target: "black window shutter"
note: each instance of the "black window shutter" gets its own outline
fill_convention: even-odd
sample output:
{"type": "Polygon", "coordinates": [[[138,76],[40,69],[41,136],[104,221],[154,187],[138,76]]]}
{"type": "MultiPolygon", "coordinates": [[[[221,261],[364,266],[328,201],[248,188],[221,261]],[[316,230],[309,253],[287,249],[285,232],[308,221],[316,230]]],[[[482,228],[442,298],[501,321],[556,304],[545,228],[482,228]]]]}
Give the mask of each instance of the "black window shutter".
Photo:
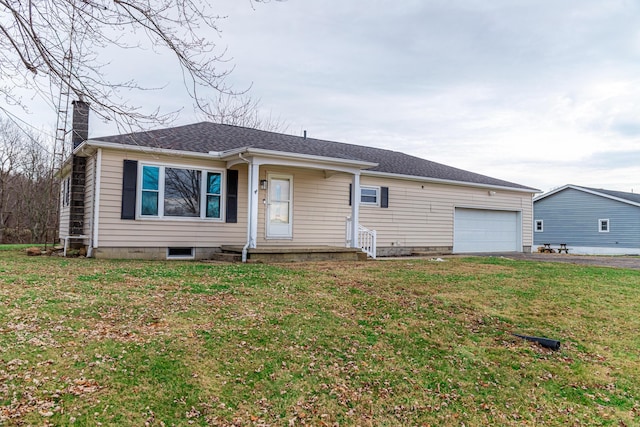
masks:
{"type": "Polygon", "coordinates": [[[349,206],[353,205],[352,204],[352,193],[353,189],[352,188],[352,184],[349,184],[349,206]]]}
{"type": "Polygon", "coordinates": [[[227,178],[226,195],[226,223],[237,223],[238,191],[238,170],[233,170],[229,169],[226,174],[227,178]]]}
{"type": "Polygon", "coordinates": [[[136,200],[136,193],[138,162],[134,160],[124,160],[123,167],[122,205],[121,208],[121,219],[131,220],[135,220],[136,200]]]}
{"type": "Polygon", "coordinates": [[[388,208],[388,192],[389,188],[387,187],[381,187],[381,202],[380,204],[381,208],[388,208]]]}

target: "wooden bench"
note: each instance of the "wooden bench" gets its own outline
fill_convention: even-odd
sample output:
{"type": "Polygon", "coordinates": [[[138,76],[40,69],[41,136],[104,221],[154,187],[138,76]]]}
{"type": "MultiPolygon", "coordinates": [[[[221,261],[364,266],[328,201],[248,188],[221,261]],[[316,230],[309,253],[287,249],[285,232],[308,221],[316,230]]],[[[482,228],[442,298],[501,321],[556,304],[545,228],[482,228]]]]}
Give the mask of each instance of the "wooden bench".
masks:
{"type": "Polygon", "coordinates": [[[558,248],[558,253],[562,253],[564,251],[567,255],[569,252],[569,248],[567,248],[567,244],[565,243],[561,243],[560,246],[559,250],[558,248]]]}

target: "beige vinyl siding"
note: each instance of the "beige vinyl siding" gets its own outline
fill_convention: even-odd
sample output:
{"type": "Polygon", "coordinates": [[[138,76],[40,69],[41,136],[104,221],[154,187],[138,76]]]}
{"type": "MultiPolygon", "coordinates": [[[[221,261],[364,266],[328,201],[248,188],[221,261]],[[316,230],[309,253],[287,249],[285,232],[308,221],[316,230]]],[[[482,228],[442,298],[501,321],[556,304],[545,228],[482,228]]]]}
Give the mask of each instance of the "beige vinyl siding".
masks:
{"type": "MultiPolygon", "coordinates": [[[[438,184],[398,179],[372,177],[364,175],[361,179],[361,186],[389,187],[389,207],[360,205],[360,223],[364,226],[377,231],[377,246],[422,247],[453,247],[454,212],[456,207],[516,211],[522,213],[523,246],[532,246],[532,194],[497,189],[492,196],[487,189],[458,185],[438,184]]],[[[346,217],[352,215],[349,203],[349,185],[352,181],[352,175],[341,173],[325,177],[325,171],[264,166],[260,169],[260,179],[266,179],[268,173],[288,174],[293,176],[293,240],[266,239],[265,205],[261,202],[267,198],[267,190],[259,190],[258,246],[283,245],[305,246],[324,245],[344,246],[346,217]]]]}
{"type": "Polygon", "coordinates": [[[377,230],[377,246],[421,246],[448,247],[453,245],[454,212],[456,207],[461,207],[481,209],[518,211],[522,213],[523,229],[523,246],[530,246],[532,241],[531,223],[532,217],[532,195],[527,193],[503,190],[496,190],[494,195],[490,195],[488,189],[470,187],[458,185],[439,184],[405,180],[362,176],[360,185],[371,186],[389,187],[389,208],[360,205],[360,222],[363,226],[377,230]]]}
{"type": "Polygon", "coordinates": [[[258,238],[258,246],[280,245],[311,246],[321,245],[338,246],[345,246],[345,237],[346,217],[351,214],[351,208],[348,204],[350,175],[342,173],[326,177],[324,171],[312,169],[286,168],[271,166],[262,166],[260,172],[260,179],[266,179],[268,173],[293,175],[293,240],[266,239],[265,204],[261,201],[267,198],[267,190],[260,190],[259,197],[258,238]]]}
{"type": "Polygon", "coordinates": [[[70,206],[64,206],[64,187],[66,179],[71,175],[69,173],[61,178],[60,185],[60,189],[59,206],[60,210],[59,217],[59,238],[63,239],[64,238],[69,235],[70,206]]]}
{"type": "MultiPolygon", "coordinates": [[[[147,219],[125,220],[120,219],[121,213],[122,182],[123,174],[123,160],[126,159],[157,164],[197,168],[209,168],[225,170],[226,163],[212,160],[141,153],[125,153],[114,150],[102,149],[101,192],[99,211],[99,247],[166,247],[170,246],[201,247],[217,247],[223,244],[244,244],[246,240],[246,230],[247,212],[246,208],[247,192],[247,166],[239,165],[238,222],[230,224],[225,222],[199,219],[147,219]]],[[[223,217],[226,204],[223,193],[223,217]]]]}
{"type": "MultiPolygon", "coordinates": [[[[522,214],[523,246],[532,246],[532,194],[498,189],[490,196],[488,189],[368,176],[364,173],[361,177],[361,186],[389,187],[389,208],[360,205],[360,223],[378,232],[378,247],[452,247],[455,207],[516,211],[522,214]]],[[[173,246],[200,247],[217,247],[225,244],[242,245],[246,242],[247,224],[247,165],[234,166],[239,169],[238,198],[238,222],[233,224],[199,219],[151,219],[121,220],[122,172],[124,158],[141,162],[185,167],[225,169],[226,163],[212,160],[170,156],[148,153],[128,153],[103,148],[101,171],[101,197],[99,209],[99,246],[103,248],[155,248],[173,246]]],[[[292,239],[267,239],[265,218],[267,190],[259,189],[257,247],[284,245],[288,246],[345,245],[345,220],[351,213],[349,202],[349,185],[352,181],[352,175],[344,173],[327,173],[321,170],[262,165],[260,169],[260,179],[267,179],[268,173],[291,175],[293,179],[293,192],[292,239]]]]}

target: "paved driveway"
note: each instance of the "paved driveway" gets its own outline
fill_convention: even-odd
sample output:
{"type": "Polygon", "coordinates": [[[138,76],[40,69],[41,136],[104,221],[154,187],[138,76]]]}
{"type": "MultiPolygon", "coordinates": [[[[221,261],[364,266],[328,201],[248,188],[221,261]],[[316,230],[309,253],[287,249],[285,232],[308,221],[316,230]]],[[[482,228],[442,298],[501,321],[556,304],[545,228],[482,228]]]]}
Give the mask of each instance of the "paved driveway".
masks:
{"type": "Polygon", "coordinates": [[[640,257],[636,256],[594,256],[541,253],[518,253],[486,254],[467,254],[474,256],[499,256],[507,258],[545,262],[558,262],[608,267],[619,268],[636,269],[640,270],[640,257]]]}

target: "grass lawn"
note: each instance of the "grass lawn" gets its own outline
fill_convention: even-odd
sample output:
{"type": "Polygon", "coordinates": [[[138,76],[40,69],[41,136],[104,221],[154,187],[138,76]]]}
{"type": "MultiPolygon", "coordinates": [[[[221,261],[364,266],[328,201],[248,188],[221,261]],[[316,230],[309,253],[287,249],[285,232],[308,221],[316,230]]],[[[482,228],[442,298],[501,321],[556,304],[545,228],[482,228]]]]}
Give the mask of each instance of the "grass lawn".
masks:
{"type": "Polygon", "coordinates": [[[21,250],[0,250],[0,425],[87,425],[364,426],[595,425],[640,426],[640,271],[484,258],[451,259],[441,263],[424,260],[373,261],[356,263],[308,263],[281,265],[122,261],[25,256],[21,250]],[[561,350],[555,352],[511,336],[513,332],[562,340],[561,350]]]}

